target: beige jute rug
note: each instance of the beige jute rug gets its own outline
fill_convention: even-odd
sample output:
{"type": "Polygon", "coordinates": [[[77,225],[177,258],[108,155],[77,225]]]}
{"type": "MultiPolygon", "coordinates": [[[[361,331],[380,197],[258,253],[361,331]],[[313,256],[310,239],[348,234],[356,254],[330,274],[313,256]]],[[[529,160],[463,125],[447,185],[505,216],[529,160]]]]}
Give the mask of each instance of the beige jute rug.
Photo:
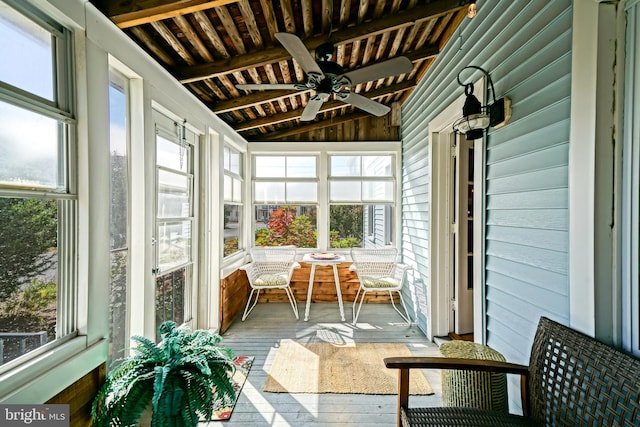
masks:
{"type": "MultiPolygon", "coordinates": [[[[328,343],[299,343],[287,340],[282,342],[277,350],[270,372],[265,383],[264,391],[280,393],[343,393],[366,394],[397,394],[398,370],[385,368],[383,359],[387,357],[404,356],[412,356],[411,352],[405,344],[393,343],[356,343],[345,345],[339,345],[328,343]]],[[[410,394],[419,395],[433,394],[433,390],[420,370],[411,370],[410,394]]]]}

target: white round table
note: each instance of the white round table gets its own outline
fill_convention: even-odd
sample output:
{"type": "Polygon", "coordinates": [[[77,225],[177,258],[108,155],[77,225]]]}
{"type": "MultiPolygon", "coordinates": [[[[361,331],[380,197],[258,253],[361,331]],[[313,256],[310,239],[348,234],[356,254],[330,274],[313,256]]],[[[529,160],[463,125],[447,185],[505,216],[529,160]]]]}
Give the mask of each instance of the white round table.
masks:
{"type": "Polygon", "coordinates": [[[327,258],[321,258],[313,257],[313,254],[305,254],[303,257],[302,262],[309,263],[311,267],[306,304],[304,321],[308,321],[309,314],[314,281],[315,270],[316,266],[332,266],[333,270],[337,296],[338,300],[340,313],[342,321],[345,321],[344,311],[340,285],[337,269],[337,265],[346,261],[344,256],[335,254],[335,257],[327,258]]]}

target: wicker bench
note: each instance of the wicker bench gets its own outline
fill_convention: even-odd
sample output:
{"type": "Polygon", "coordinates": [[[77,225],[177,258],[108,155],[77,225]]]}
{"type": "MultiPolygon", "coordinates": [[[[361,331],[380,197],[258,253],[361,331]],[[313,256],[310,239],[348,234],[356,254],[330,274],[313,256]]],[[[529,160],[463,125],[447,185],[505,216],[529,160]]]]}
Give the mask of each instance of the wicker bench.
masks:
{"type": "Polygon", "coordinates": [[[633,357],[549,319],[541,317],[532,348],[529,366],[495,361],[431,357],[401,357],[385,358],[387,368],[399,369],[398,426],[496,426],[507,425],[634,426],[640,425],[640,360],[633,357]],[[521,377],[521,396],[524,416],[520,416],[467,407],[423,408],[408,408],[409,369],[431,369],[457,369],[515,374],[521,377]]]}

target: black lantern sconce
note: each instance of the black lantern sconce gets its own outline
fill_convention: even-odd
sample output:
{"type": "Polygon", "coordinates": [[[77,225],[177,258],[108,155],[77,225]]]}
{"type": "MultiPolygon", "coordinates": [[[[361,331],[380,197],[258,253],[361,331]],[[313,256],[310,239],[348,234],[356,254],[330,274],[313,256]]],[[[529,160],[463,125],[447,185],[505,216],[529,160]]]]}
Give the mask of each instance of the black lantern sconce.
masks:
{"type": "Polygon", "coordinates": [[[497,128],[504,126],[509,120],[511,116],[511,100],[507,97],[503,97],[497,100],[495,98],[495,92],[492,80],[488,72],[479,67],[471,65],[464,68],[458,73],[457,80],[458,84],[465,88],[466,99],[463,108],[463,116],[454,122],[453,126],[453,130],[458,133],[465,134],[467,140],[474,140],[482,137],[485,130],[490,127],[497,128]],[[470,68],[480,70],[485,75],[491,91],[492,103],[484,106],[480,102],[473,93],[474,87],[473,83],[462,83],[460,79],[460,72],[470,68]]]}

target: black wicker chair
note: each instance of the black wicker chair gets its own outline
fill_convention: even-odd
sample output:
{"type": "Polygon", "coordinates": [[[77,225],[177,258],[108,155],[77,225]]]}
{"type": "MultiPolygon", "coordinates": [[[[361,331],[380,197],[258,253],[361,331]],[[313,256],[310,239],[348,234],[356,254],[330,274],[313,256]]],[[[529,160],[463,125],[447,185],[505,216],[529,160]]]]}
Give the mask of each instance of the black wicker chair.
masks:
{"type": "Polygon", "coordinates": [[[493,361],[431,357],[401,357],[385,358],[387,368],[399,369],[398,426],[516,426],[520,425],[571,426],[640,426],[640,360],[592,338],[542,316],[535,337],[528,366],[493,361]],[[466,407],[422,408],[408,408],[409,369],[458,369],[506,373],[520,375],[523,416],[513,415],[466,407]]]}

